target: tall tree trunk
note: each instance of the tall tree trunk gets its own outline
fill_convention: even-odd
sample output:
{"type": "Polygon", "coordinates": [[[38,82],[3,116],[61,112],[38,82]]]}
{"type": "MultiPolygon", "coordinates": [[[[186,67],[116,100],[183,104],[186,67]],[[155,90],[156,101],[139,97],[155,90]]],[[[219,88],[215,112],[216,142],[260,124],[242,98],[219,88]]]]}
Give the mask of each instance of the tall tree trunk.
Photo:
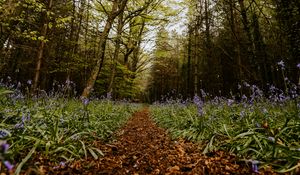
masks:
{"type": "Polygon", "coordinates": [[[134,37],[133,30],[133,25],[134,25],[132,21],[130,21],[130,25],[129,23],[130,27],[129,36],[130,34],[128,44],[126,46],[126,51],[124,55],[124,64],[129,70],[129,56],[131,55],[135,48],[135,44],[132,38],[133,35],[134,37]]]}
{"type": "Polygon", "coordinates": [[[235,13],[234,9],[236,8],[235,6],[235,2],[232,0],[230,0],[229,3],[230,16],[229,23],[230,21],[231,35],[232,39],[235,44],[237,53],[236,57],[237,67],[237,76],[239,81],[242,81],[243,79],[242,63],[241,54],[241,48],[240,37],[238,29],[236,24],[235,13]]]}
{"type": "Polygon", "coordinates": [[[136,39],[137,39],[137,43],[134,49],[133,54],[132,66],[131,70],[132,72],[136,72],[138,68],[138,66],[137,66],[139,62],[140,51],[142,39],[142,37],[145,27],[145,20],[142,20],[141,28],[140,29],[138,35],[136,39]]]}
{"type": "Polygon", "coordinates": [[[248,52],[250,55],[250,64],[252,65],[252,69],[256,70],[253,72],[254,76],[254,80],[258,81],[257,74],[258,70],[257,69],[256,60],[256,56],[254,52],[254,45],[251,32],[250,25],[247,15],[247,10],[244,3],[244,0],[238,0],[240,7],[241,14],[242,18],[242,22],[244,27],[244,30],[247,36],[248,40],[248,52]]]}
{"type": "Polygon", "coordinates": [[[87,98],[90,94],[94,86],[96,80],[101,69],[103,65],[105,53],[106,43],[107,39],[113,23],[115,19],[119,14],[124,12],[124,9],[126,5],[128,0],[115,0],[113,3],[112,11],[110,13],[106,21],[106,23],[103,31],[100,37],[99,50],[99,54],[97,62],[91,73],[86,85],[86,86],[83,91],[81,96],[85,98],[87,98]]]}
{"type": "MultiPolygon", "coordinates": [[[[89,18],[90,14],[89,12],[90,4],[90,0],[88,0],[87,4],[86,19],[85,29],[84,40],[84,56],[85,60],[84,67],[84,76],[83,74],[84,83],[86,83],[87,66],[88,56],[87,47],[88,39],[87,39],[89,28],[89,18]]],[[[95,54],[95,46],[93,50],[94,52],[95,54]]],[[[98,24],[97,27],[98,29],[98,24]]],[[[94,43],[96,43],[95,41],[94,43]]]]}
{"type": "Polygon", "coordinates": [[[192,26],[189,25],[188,37],[187,54],[188,59],[187,64],[187,78],[186,89],[187,97],[191,97],[191,69],[191,60],[192,54],[191,56],[192,52],[192,26]]]}
{"type": "Polygon", "coordinates": [[[124,27],[123,13],[121,13],[118,18],[117,34],[116,39],[116,43],[113,57],[112,70],[109,83],[108,90],[109,93],[112,93],[113,89],[114,80],[115,76],[116,68],[118,60],[120,49],[121,40],[123,27],[124,27]]]}
{"type": "Polygon", "coordinates": [[[37,58],[35,74],[33,82],[32,91],[33,92],[35,92],[37,90],[40,76],[41,68],[43,60],[43,54],[45,46],[45,39],[47,34],[48,26],[48,20],[47,11],[51,10],[52,6],[52,0],[49,0],[49,1],[46,12],[44,13],[43,20],[43,26],[41,32],[41,36],[45,38],[44,39],[40,41],[40,44],[38,49],[37,58]]]}

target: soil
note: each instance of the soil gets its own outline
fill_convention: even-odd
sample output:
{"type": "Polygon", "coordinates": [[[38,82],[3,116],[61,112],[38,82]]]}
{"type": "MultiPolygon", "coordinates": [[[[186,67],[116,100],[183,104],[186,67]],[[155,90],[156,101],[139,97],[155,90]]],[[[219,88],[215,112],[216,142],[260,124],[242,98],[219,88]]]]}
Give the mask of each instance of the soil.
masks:
{"type": "MultiPolygon", "coordinates": [[[[177,140],[173,140],[170,138],[165,130],[157,126],[150,118],[148,109],[147,108],[135,113],[122,128],[115,133],[117,139],[111,143],[102,143],[95,141],[94,145],[104,152],[104,156],[96,160],[89,158],[84,160],[76,161],[69,165],[63,165],[53,168],[48,167],[40,168],[40,173],[43,172],[46,174],[88,174],[123,175],[140,175],[149,174],[158,175],[162,174],[166,175],[177,174],[191,174],[195,175],[212,174],[258,174],[251,172],[251,165],[248,165],[243,162],[239,162],[236,156],[222,151],[213,152],[206,155],[201,154],[199,147],[201,146],[181,139],[177,140]]],[[[34,174],[35,171],[31,170],[26,172],[26,174],[34,174]]],[[[262,174],[273,174],[266,172],[262,174]]]]}

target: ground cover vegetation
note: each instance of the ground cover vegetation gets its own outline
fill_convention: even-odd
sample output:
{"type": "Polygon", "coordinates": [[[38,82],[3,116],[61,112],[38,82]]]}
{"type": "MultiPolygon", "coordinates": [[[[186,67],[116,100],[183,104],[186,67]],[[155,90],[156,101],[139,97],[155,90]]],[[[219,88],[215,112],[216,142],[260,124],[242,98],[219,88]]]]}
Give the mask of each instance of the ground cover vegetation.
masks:
{"type": "Polygon", "coordinates": [[[299,97],[296,93],[292,97],[277,93],[279,92],[284,93],[273,86],[270,90],[269,96],[265,95],[257,87],[246,84],[252,93],[250,97],[243,95],[243,99],[237,100],[234,98],[229,99],[222,97],[218,97],[208,100],[208,95],[203,90],[200,97],[196,95],[191,101],[185,101],[178,99],[169,99],[165,102],[156,104],[150,107],[153,119],[161,126],[168,129],[169,133],[175,138],[182,138],[198,142],[202,144],[202,152],[205,154],[219,150],[224,150],[238,155],[240,160],[251,165],[254,172],[264,169],[272,168],[281,173],[290,173],[292,174],[299,173],[300,147],[299,137],[300,127],[300,108],[299,97]]]}
{"type": "Polygon", "coordinates": [[[1,89],[0,92],[0,112],[1,119],[0,126],[1,151],[0,155],[1,161],[1,172],[5,172],[7,167],[8,170],[14,170],[14,173],[19,174],[22,169],[28,169],[27,163],[33,167],[40,167],[45,163],[47,165],[52,162],[53,167],[68,163],[83,158],[91,157],[97,159],[103,155],[102,151],[95,145],[97,141],[105,143],[112,140],[112,133],[122,125],[134,111],[138,110],[138,105],[134,105],[123,102],[113,102],[108,98],[90,101],[86,99],[82,100],[63,98],[46,97],[35,99],[16,99],[16,97],[23,96],[13,91],[1,89]],[[33,160],[37,162],[33,165],[33,160]]]}

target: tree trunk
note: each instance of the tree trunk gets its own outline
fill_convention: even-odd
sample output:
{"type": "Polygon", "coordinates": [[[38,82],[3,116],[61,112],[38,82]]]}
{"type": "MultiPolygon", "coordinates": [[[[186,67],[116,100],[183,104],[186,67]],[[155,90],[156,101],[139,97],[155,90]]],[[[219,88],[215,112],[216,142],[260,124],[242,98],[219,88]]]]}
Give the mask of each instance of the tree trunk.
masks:
{"type": "Polygon", "coordinates": [[[137,43],[134,49],[133,54],[133,58],[131,71],[134,72],[136,72],[138,68],[137,66],[139,62],[140,50],[142,40],[142,36],[144,31],[145,25],[145,20],[143,20],[141,26],[141,27],[138,34],[137,39],[137,43]]]}
{"type": "Polygon", "coordinates": [[[187,97],[191,97],[191,89],[190,91],[191,87],[191,60],[192,54],[191,56],[192,52],[192,28],[193,27],[189,26],[188,37],[187,54],[188,59],[187,64],[187,79],[186,88],[187,97]]]}
{"type": "MultiPolygon", "coordinates": [[[[48,20],[47,13],[45,13],[43,19],[43,25],[41,33],[41,36],[45,38],[44,39],[40,41],[40,44],[38,49],[37,58],[35,74],[33,82],[32,91],[33,93],[37,90],[40,76],[41,68],[43,60],[43,54],[45,46],[45,39],[47,34],[48,26],[48,20]]],[[[51,9],[53,0],[49,0],[49,5],[48,3],[47,11],[51,9]]]]}
{"type": "Polygon", "coordinates": [[[87,98],[90,94],[94,86],[96,80],[101,69],[103,65],[105,53],[106,43],[108,36],[115,18],[121,13],[123,13],[128,0],[115,0],[113,3],[113,5],[111,13],[109,15],[107,20],[103,31],[100,37],[99,50],[99,54],[98,59],[95,66],[92,71],[88,80],[86,86],[83,91],[81,96],[85,98],[87,98]]]}
{"type": "Polygon", "coordinates": [[[120,46],[121,42],[122,32],[124,25],[123,17],[123,13],[122,12],[119,16],[118,21],[117,32],[116,43],[113,58],[112,68],[112,72],[110,78],[108,89],[108,92],[112,94],[114,81],[115,76],[116,68],[118,60],[120,50],[120,46]]]}

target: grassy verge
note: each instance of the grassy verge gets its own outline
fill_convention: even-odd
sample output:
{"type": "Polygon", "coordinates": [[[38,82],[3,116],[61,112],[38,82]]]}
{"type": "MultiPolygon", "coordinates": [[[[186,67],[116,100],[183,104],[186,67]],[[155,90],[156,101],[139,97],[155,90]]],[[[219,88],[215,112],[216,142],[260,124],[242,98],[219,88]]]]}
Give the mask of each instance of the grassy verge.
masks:
{"type": "Polygon", "coordinates": [[[3,145],[9,144],[9,150],[0,149],[0,157],[4,165],[6,160],[15,165],[16,174],[18,174],[27,161],[33,157],[40,156],[46,157],[51,161],[58,161],[69,162],[91,156],[96,159],[104,154],[99,149],[93,146],[93,141],[107,141],[112,139],[112,133],[122,125],[134,111],[138,110],[139,106],[126,103],[117,103],[107,100],[84,102],[78,100],[56,99],[20,100],[11,100],[8,98],[2,98],[0,105],[0,139],[3,145]]]}
{"type": "Polygon", "coordinates": [[[229,103],[225,100],[217,102],[208,102],[202,107],[200,116],[198,107],[191,103],[187,105],[178,104],[164,104],[152,105],[150,109],[154,120],[161,126],[168,129],[171,135],[175,138],[181,137],[190,140],[202,143],[204,144],[203,153],[207,153],[216,150],[225,150],[236,154],[244,161],[249,161],[255,164],[258,164],[260,168],[271,166],[278,172],[296,172],[296,169],[299,169],[300,155],[300,120],[299,111],[295,102],[291,100],[283,103],[257,102],[253,104],[241,103],[229,103]]]}

